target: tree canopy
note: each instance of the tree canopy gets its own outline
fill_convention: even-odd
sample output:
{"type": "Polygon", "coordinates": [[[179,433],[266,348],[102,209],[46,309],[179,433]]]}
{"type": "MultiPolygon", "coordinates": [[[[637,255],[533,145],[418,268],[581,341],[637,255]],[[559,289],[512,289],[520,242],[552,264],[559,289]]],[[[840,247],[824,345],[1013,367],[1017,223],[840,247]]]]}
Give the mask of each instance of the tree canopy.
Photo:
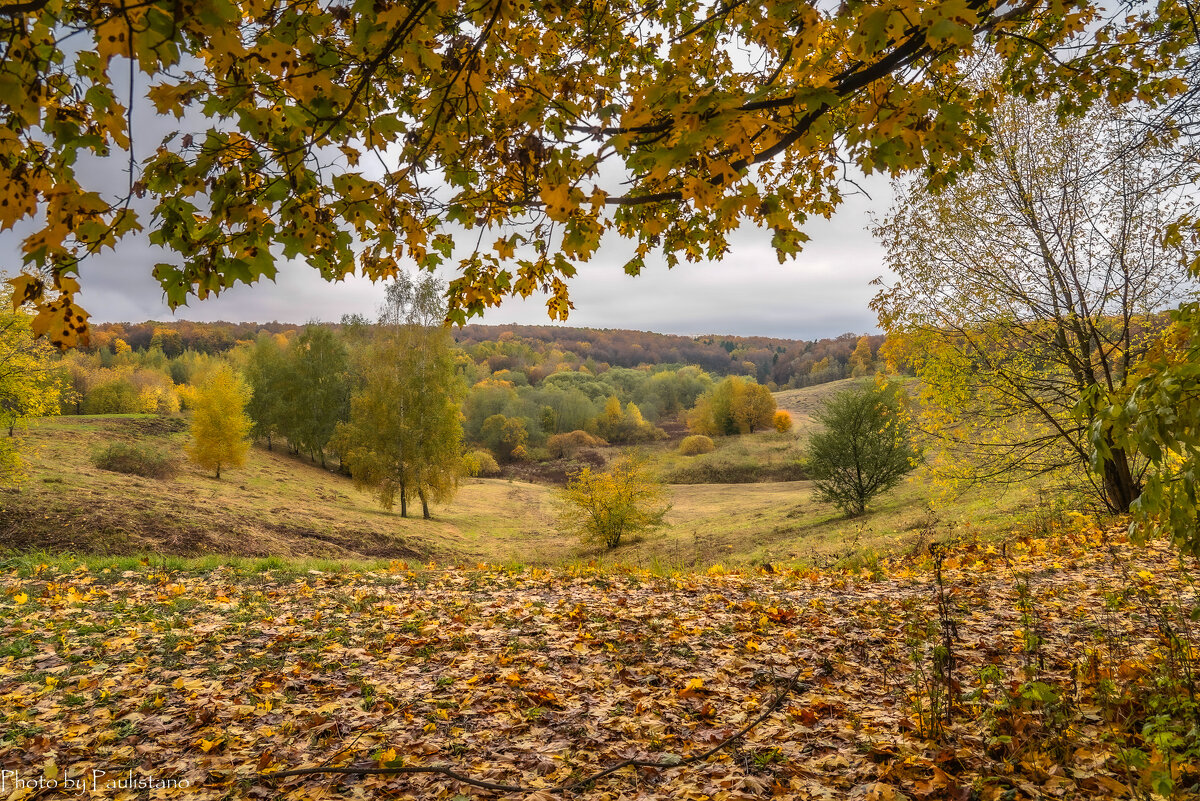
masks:
{"type": "Polygon", "coordinates": [[[355,272],[374,278],[392,277],[407,262],[429,270],[453,257],[458,277],[449,284],[450,318],[460,321],[509,296],[545,292],[551,318],[566,318],[570,305],[567,282],[610,231],[635,243],[625,270],[636,275],[654,252],[671,264],[725,256],[731,232],[745,221],[768,230],[780,259],[799,251],[807,218],[830,214],[841,200],[846,168],[895,173],[919,168],[936,187],[972,165],[989,132],[994,98],[963,79],[988,55],[1003,61],[1005,83],[1031,95],[1067,89],[1064,107],[1135,98],[1176,120],[1194,94],[1187,66],[1196,26],[1185,3],[1171,0],[1108,20],[1095,2],[956,0],[813,2],[528,3],[523,0],[357,0],[350,2],[243,0],[149,0],[137,3],[25,0],[0,4],[0,228],[20,227],[26,274],[13,284],[19,299],[37,307],[34,328],[62,346],[87,340],[87,314],[78,304],[80,260],[142,230],[167,254],[153,270],[172,306],[276,274],[279,259],[301,258],[331,281],[355,272]],[[116,164],[123,165],[128,179],[112,191],[116,164]],[[147,142],[135,134],[158,129],[166,135],[147,142]]]}

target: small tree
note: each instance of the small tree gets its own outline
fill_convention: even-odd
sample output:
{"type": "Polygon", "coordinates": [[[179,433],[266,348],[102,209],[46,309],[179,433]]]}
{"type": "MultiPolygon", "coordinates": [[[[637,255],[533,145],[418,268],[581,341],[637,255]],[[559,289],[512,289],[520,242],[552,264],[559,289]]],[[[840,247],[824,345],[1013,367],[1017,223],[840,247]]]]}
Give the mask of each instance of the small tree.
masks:
{"type": "Polygon", "coordinates": [[[830,399],[816,416],[824,430],[811,436],[809,443],[810,464],[818,497],[834,504],[851,516],[863,514],[867,504],[873,497],[894,487],[904,475],[914,469],[918,455],[909,441],[909,424],[895,383],[881,383],[873,387],[843,391],[830,399]]]}
{"type": "Polygon", "coordinates": [[[655,529],[661,525],[671,505],[663,502],[665,492],[661,483],[648,471],[643,458],[635,454],[627,454],[612,465],[608,471],[594,472],[587,466],[572,477],[563,491],[559,503],[559,526],[563,531],[577,535],[585,542],[601,544],[610,549],[617,547],[624,537],[655,529]]]}
{"type": "Polygon", "coordinates": [[[12,310],[12,289],[9,282],[0,283],[0,427],[6,430],[8,436],[0,440],[0,485],[12,480],[22,474],[23,464],[14,434],[26,419],[58,412],[66,374],[57,371],[49,343],[33,338],[33,316],[24,310],[12,310]]]}
{"type": "Polygon", "coordinates": [[[201,467],[215,471],[215,477],[219,480],[222,466],[234,467],[243,465],[249,445],[247,438],[252,423],[245,413],[248,392],[245,386],[228,366],[221,366],[211,372],[195,391],[192,421],[190,431],[192,440],[186,448],[187,455],[201,467]]]}
{"type": "Polygon", "coordinates": [[[852,376],[857,377],[868,375],[873,365],[874,358],[871,349],[870,338],[865,335],[858,339],[856,346],[849,358],[848,362],[852,369],[852,376]]]}

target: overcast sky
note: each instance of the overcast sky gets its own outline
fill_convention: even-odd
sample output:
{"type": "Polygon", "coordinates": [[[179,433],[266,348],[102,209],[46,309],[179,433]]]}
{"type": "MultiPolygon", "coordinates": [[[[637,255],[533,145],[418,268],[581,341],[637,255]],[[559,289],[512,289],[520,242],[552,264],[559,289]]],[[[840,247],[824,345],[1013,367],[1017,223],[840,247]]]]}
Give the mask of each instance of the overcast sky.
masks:
{"type": "MultiPolygon", "coordinates": [[[[806,228],[812,239],[798,259],[779,264],[769,244],[770,234],[748,226],[734,235],[731,254],[722,262],[685,264],[668,271],[663,262],[652,263],[640,277],[625,276],[621,267],[630,254],[630,245],[615,236],[607,239],[593,262],[582,266],[570,285],[575,308],[567,325],[606,328],[623,328],[692,335],[713,333],[809,339],[878,330],[867,304],[875,291],[868,283],[882,272],[882,251],[866,230],[868,211],[884,212],[890,195],[886,181],[867,182],[873,201],[859,195],[849,198],[832,221],[816,220],[806,228]]],[[[93,322],[165,320],[291,322],[336,321],[346,312],[373,316],[383,294],[381,287],[358,277],[331,285],[301,262],[282,265],[277,281],[236,287],[206,301],[193,300],[173,315],[166,306],[161,289],[151,276],[153,263],[171,258],[141,237],[131,236],[116,251],[84,262],[80,304],[91,312],[93,322]]],[[[509,301],[472,322],[548,324],[543,298],[509,301]]],[[[19,244],[9,231],[3,249],[15,254],[19,244]]]]}

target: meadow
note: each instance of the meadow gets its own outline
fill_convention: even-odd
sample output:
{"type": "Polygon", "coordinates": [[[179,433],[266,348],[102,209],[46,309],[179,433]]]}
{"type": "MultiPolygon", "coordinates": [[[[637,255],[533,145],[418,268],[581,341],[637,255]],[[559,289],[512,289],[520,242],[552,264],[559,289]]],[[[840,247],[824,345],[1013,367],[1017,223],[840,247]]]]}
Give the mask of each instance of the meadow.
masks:
{"type": "MultiPolygon", "coordinates": [[[[879,499],[866,517],[850,519],[815,498],[809,481],[669,485],[671,508],[665,528],[606,552],[565,538],[556,531],[553,485],[506,478],[466,478],[452,502],[434,509],[433,519],[406,518],[381,508],[372,495],[355,489],[350,479],[279,449],[252,448],[247,464],[216,479],[181,456],[187,434],[180,420],[153,415],[47,417],[32,422],[24,437],[30,452],[28,477],[17,486],[0,489],[0,537],[10,551],[104,555],[313,559],[368,566],[396,559],[421,562],[556,565],[576,563],[623,564],[666,570],[761,564],[828,565],[847,560],[870,561],[915,549],[953,533],[998,537],[1056,515],[1031,487],[977,489],[956,496],[934,485],[925,469],[919,469],[896,491],[879,499]],[[112,441],[147,445],[180,457],[174,478],[153,479],[95,468],[93,456],[112,441]]],[[[794,411],[798,425],[789,433],[764,432],[718,439],[716,452],[694,457],[679,456],[675,439],[646,447],[651,466],[665,478],[702,462],[719,473],[747,465],[771,467],[800,459],[815,405],[848,381],[780,393],[780,407],[794,411]]],[[[619,456],[621,448],[601,449],[608,460],[619,456]]]]}

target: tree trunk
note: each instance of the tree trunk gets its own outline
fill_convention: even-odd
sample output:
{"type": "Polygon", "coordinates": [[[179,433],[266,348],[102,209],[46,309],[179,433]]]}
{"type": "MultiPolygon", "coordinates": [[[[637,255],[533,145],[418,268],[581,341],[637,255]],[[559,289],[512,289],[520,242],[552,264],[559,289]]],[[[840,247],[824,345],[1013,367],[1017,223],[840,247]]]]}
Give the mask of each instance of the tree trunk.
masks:
{"type": "Polygon", "coordinates": [[[1123,449],[1111,448],[1111,458],[1104,461],[1103,468],[1103,487],[1106,504],[1111,512],[1119,514],[1129,513],[1131,504],[1140,496],[1141,488],[1135,479],[1130,468],[1128,456],[1123,449]]]}
{"type": "Polygon", "coordinates": [[[220,478],[220,463],[218,462],[216,466],[216,471],[215,478],[219,480],[220,478]]]}
{"type": "Polygon", "coordinates": [[[269,432],[266,436],[267,443],[269,452],[273,450],[272,443],[272,437],[269,432]]]}
{"type": "Polygon", "coordinates": [[[418,495],[421,502],[423,518],[427,520],[431,519],[426,495],[424,489],[418,489],[418,495]]]}
{"type": "Polygon", "coordinates": [[[407,494],[403,483],[401,483],[399,492],[401,511],[401,515],[403,518],[407,518],[407,494]]]}

